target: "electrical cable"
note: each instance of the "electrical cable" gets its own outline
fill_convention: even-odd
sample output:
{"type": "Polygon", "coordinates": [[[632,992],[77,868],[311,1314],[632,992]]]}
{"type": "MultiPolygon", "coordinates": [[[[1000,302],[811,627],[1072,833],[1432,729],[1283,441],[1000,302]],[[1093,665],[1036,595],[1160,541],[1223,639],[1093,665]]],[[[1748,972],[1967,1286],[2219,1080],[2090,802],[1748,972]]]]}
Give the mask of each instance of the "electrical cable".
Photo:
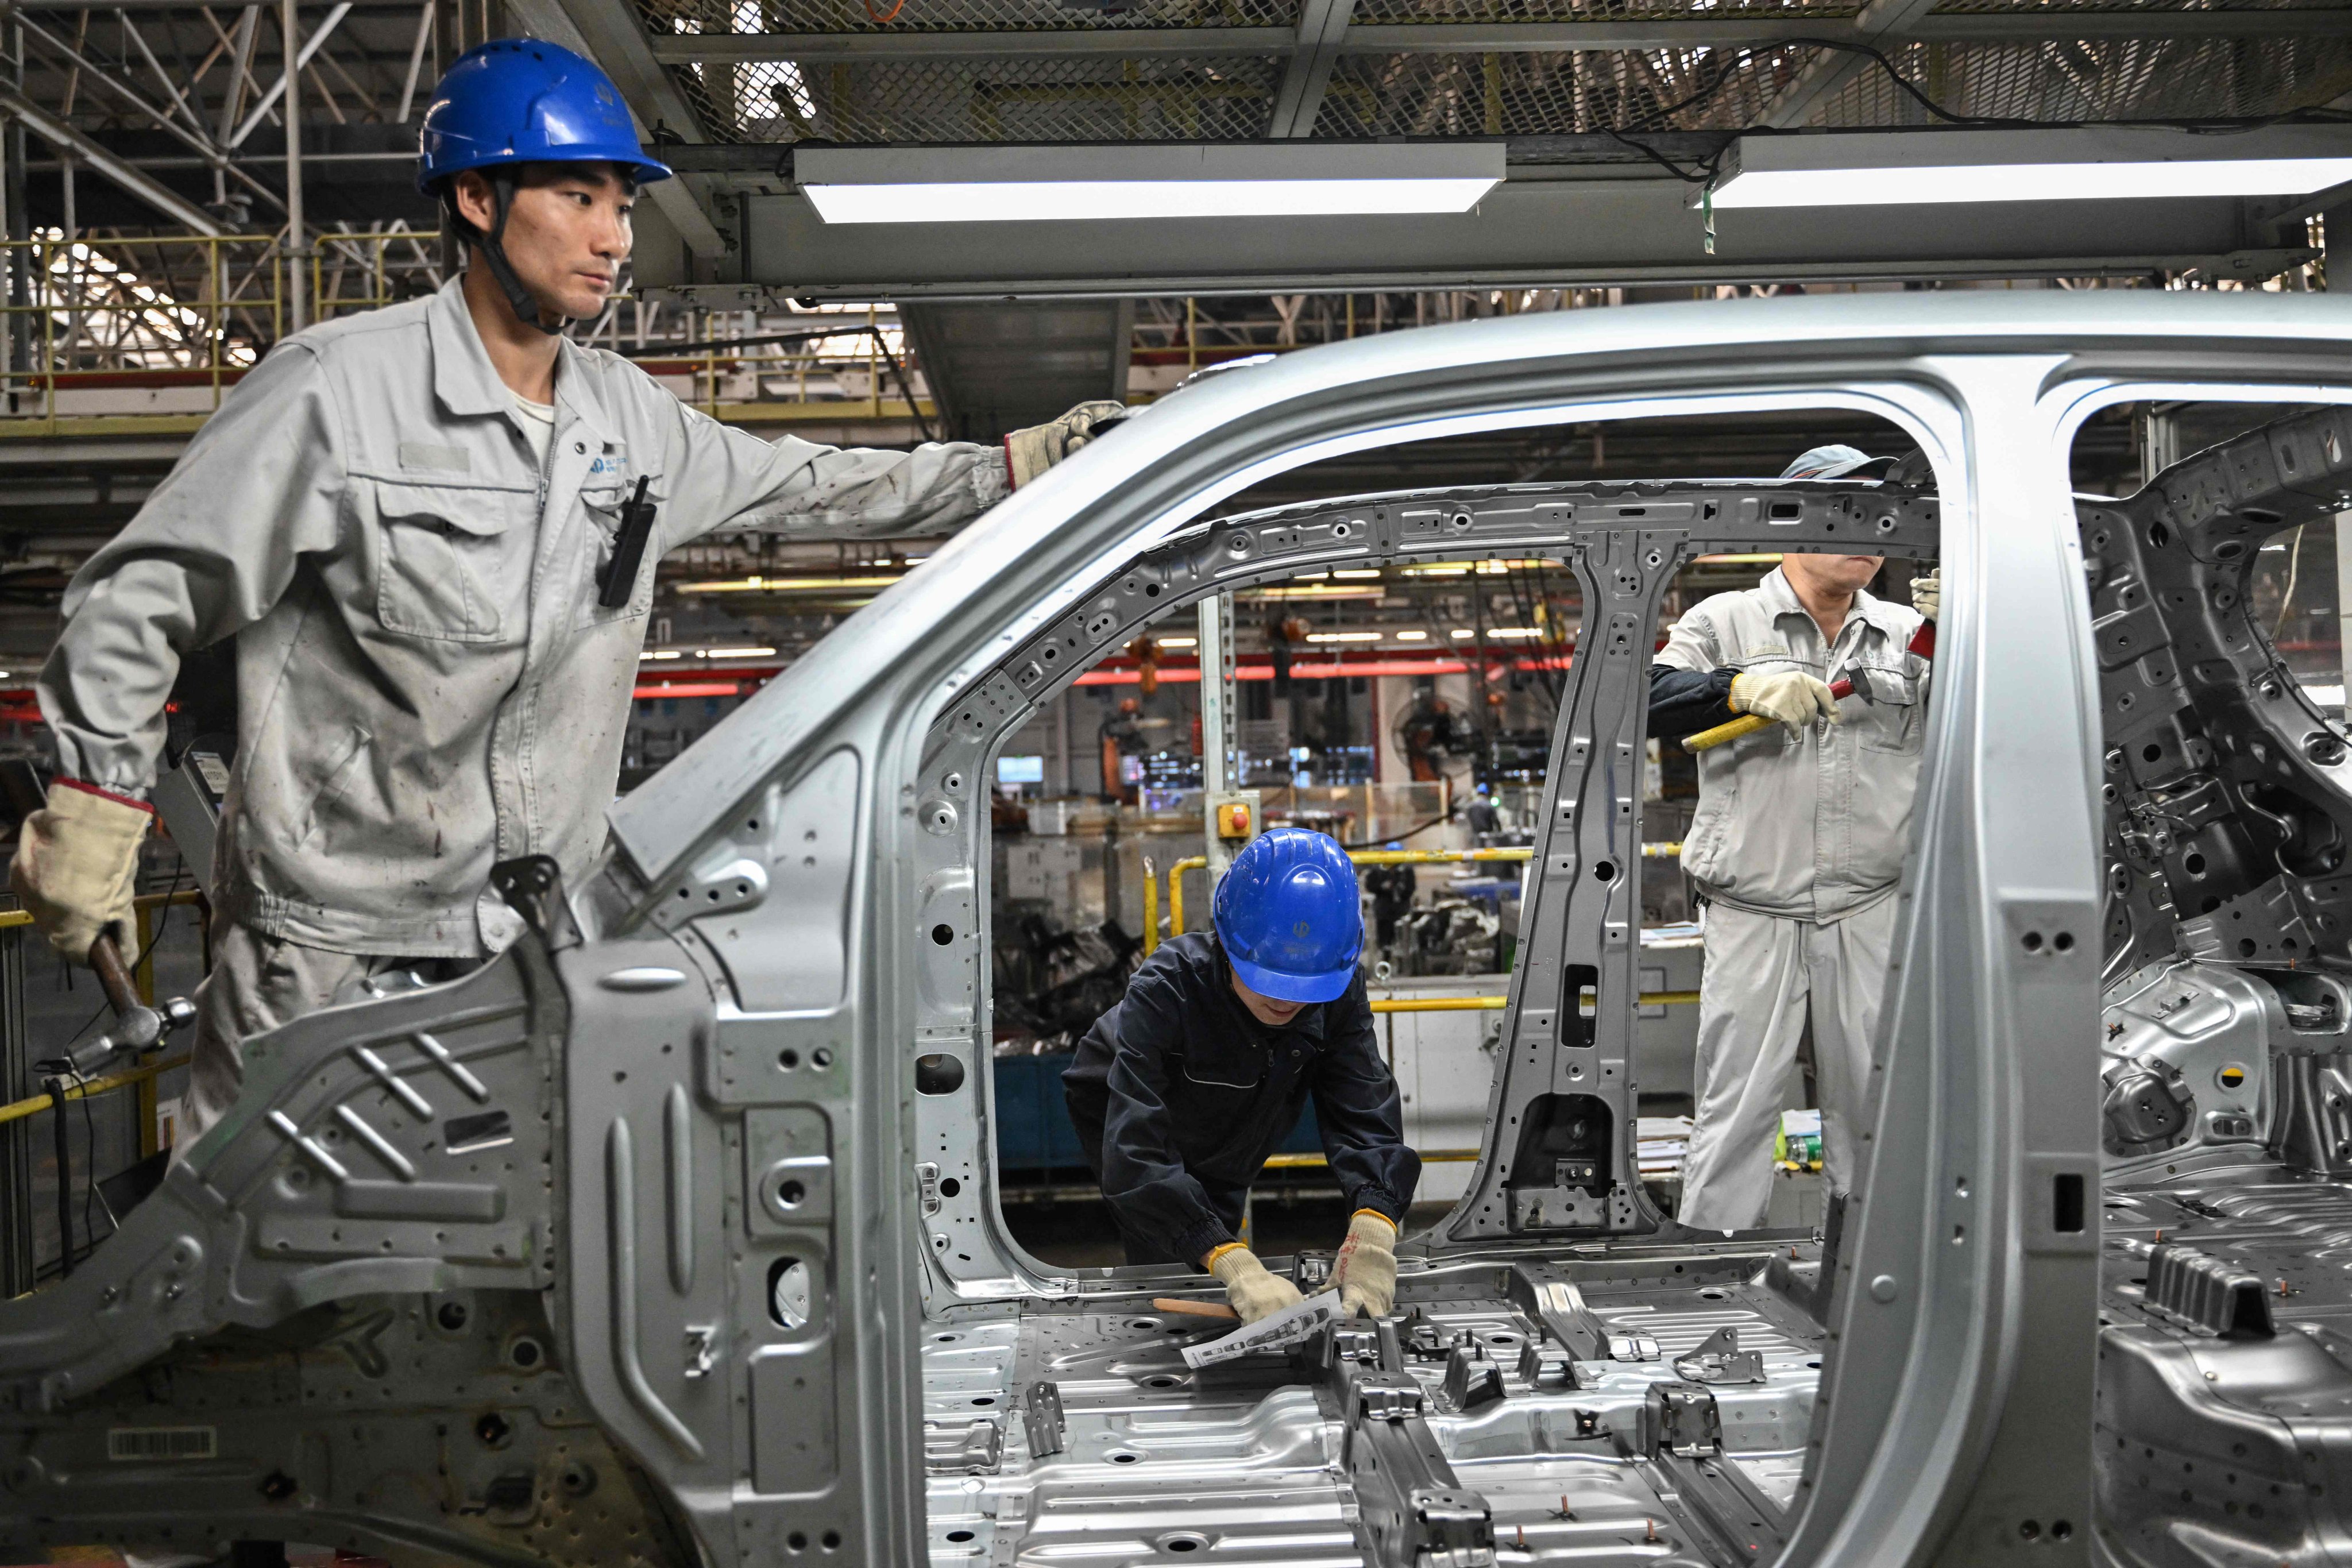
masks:
{"type": "Polygon", "coordinates": [[[59,1278],[68,1278],[72,1272],[73,1254],[69,1125],[66,1111],[65,1089],[61,1075],[50,1075],[45,1084],[51,1101],[54,1158],[58,1175],[57,1204],[60,1237],[59,1278]]]}
{"type": "MultiPolygon", "coordinates": [[[[60,1278],[70,1274],[72,1262],[69,1131],[67,1121],[64,1079],[69,1076],[79,1095],[85,1124],[84,1186],[81,1209],[84,1233],[90,1237],[89,1249],[94,1250],[98,1241],[89,1217],[93,1200],[103,1206],[117,1230],[121,1222],[97,1188],[94,1118],[88,1091],[89,1079],[71,1064],[71,1052],[107,1013],[108,1005],[104,1001],[73,1034],[61,1055],[32,1064],[47,1074],[54,1120],[53,1142],[58,1167],[58,1200],[61,1235],[60,1278]]],[[[152,976],[154,956],[170,924],[173,901],[188,870],[184,856],[176,854],[173,879],[166,889],[162,915],[141,958],[152,976]]]]}
{"type": "Polygon", "coordinates": [[[1456,801],[1444,813],[1386,838],[1339,845],[1346,851],[1378,849],[1390,843],[1399,843],[1448,822],[1457,815],[1463,803],[1456,801]]]}
{"type": "MultiPolygon", "coordinates": [[[[1824,49],[1864,56],[1883,71],[1895,89],[1934,118],[1950,125],[1983,129],[2080,129],[2098,127],[2134,127],[2177,130],[2198,135],[2237,134],[2294,121],[2338,123],[2352,121],[2352,114],[2319,108],[2302,108],[2258,116],[2180,117],[2038,120],[2013,116],[1972,115],[1945,108],[1915,85],[1887,54],[1874,45],[1856,40],[1801,36],[1738,51],[1714,79],[1683,99],[1650,111],[1649,119],[1664,120],[1715,98],[1742,69],[1790,47],[1824,49]]],[[[1727,134],[1723,147],[1688,170],[1664,153],[1613,127],[1601,127],[1602,132],[1689,184],[1710,184],[1719,176],[1723,158],[1737,135],[1780,133],[1780,127],[1751,127],[1727,134]]]]}

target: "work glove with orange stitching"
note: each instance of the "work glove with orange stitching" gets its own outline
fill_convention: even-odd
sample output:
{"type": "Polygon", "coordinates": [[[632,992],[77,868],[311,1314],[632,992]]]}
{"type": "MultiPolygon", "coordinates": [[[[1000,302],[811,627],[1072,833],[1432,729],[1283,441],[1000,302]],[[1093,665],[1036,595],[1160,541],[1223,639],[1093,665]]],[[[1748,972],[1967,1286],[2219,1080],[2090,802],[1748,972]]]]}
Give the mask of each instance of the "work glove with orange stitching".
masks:
{"type": "Polygon", "coordinates": [[[1759,672],[1742,672],[1734,679],[1727,700],[1734,711],[1753,713],[1795,728],[1801,728],[1822,717],[1837,722],[1837,707],[1828,684],[1801,670],[1783,669],[1759,672]]]}
{"type": "Polygon", "coordinates": [[[1394,1223],[1376,1210],[1361,1209],[1352,1215],[1347,1234],[1338,1252],[1331,1278],[1332,1286],[1339,1291],[1343,1317],[1381,1317],[1392,1310],[1396,1290],[1397,1262],[1393,1247],[1399,1232],[1394,1223]]]}
{"type": "Polygon", "coordinates": [[[1271,1274],[1253,1252],[1239,1243],[1228,1243],[1212,1251],[1205,1261],[1207,1268],[1226,1289],[1229,1301],[1244,1325],[1253,1324],[1304,1300],[1301,1293],[1292,1282],[1271,1274]]]}

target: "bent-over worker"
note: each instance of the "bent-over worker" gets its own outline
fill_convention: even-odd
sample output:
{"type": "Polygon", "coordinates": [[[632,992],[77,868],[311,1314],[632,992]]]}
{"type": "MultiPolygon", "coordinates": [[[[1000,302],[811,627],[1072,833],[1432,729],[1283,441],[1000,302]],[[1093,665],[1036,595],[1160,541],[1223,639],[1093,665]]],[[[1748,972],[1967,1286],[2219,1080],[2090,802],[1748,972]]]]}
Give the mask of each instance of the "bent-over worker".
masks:
{"type": "MultiPolygon", "coordinates": [[[[1671,742],[1750,712],[1777,721],[1771,727],[1699,753],[1699,801],[1682,854],[1703,905],[1704,950],[1693,1125],[1678,1218],[1696,1229],[1732,1231],[1760,1226],[1769,1208],[1773,1136],[1809,1011],[1828,1182],[1832,1193],[1851,1192],[1870,1084],[1872,1045],[1886,974],[1922,743],[1928,662],[1907,648],[1923,618],[1935,618],[1939,577],[1913,579],[1914,610],[1864,592],[1883,563],[1878,556],[1790,552],[1754,589],[1712,595],[1683,615],[1651,668],[1650,732],[1671,742]],[[1830,683],[1846,676],[1872,699],[1832,700],[1830,683]]],[[[1877,477],[1892,463],[1843,446],[1808,451],[1782,479],[1877,477]]]]}
{"type": "Polygon", "coordinates": [[[1402,1141],[1399,1088],[1380,1048],[1359,960],[1363,939],[1360,898],[1351,863],[1336,842],[1321,833],[1287,828],[1270,831],[1237,853],[1213,899],[1213,932],[1181,934],[1161,944],[1131,978],[1126,995],[1084,1037],[1064,1079],[1066,1099],[1086,1155],[1113,1211],[1130,1264],[1187,1262],[1215,1274],[1244,1323],[1301,1300],[1297,1286],[1272,1274],[1237,1237],[1249,1188],[1312,1098],[1330,1173],[1353,1211],[1331,1278],[1347,1314],[1382,1315],[1394,1304],[1397,1230],[1417,1184],[1421,1160],[1402,1141]]]}
{"type": "Polygon", "coordinates": [[[605,310],[632,247],[631,208],[639,187],[671,173],[642,150],[616,89],[592,62],[546,42],[516,38],[471,49],[443,78],[424,121],[418,183],[469,247],[467,268],[431,297],[317,325],[280,342],[236,386],[128,527],[85,564],[64,596],[65,626],[38,685],[60,751],[58,786],[26,827],[11,879],[53,947],[75,963],[109,930],[131,958],[131,890],[173,678],[185,653],[235,638],[239,736],[212,874],[214,967],[201,990],[187,1125],[197,1135],[225,1114],[238,1091],[241,1040],[341,999],[388,969],[450,978],[504,948],[522,926],[486,885],[495,861],[543,853],[576,882],[602,848],[659,558],[696,536],[724,529],[827,538],[945,531],[1062,457],[1120,405],[1092,403],[995,447],[942,442],[902,454],[763,440],[695,411],[622,357],[566,342],[563,327],[605,310]]]}

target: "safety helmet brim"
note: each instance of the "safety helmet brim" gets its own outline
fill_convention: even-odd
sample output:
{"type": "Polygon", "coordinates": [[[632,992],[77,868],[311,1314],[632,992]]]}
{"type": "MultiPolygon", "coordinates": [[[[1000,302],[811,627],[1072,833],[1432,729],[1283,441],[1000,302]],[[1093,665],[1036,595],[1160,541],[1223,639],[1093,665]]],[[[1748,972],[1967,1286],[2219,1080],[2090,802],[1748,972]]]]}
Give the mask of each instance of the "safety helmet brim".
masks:
{"type": "Polygon", "coordinates": [[[1260,965],[1227,953],[1235,976],[1254,993],[1278,1001],[1300,1004],[1325,1004],[1338,1000],[1346,994],[1358,971],[1353,963],[1339,970],[1310,974],[1292,974],[1260,965]]]}
{"type": "Polygon", "coordinates": [[[431,177],[425,176],[421,162],[417,184],[421,195],[436,196],[446,182],[464,171],[551,163],[609,163],[629,170],[639,187],[673,177],[674,171],[633,147],[517,153],[509,151],[484,153],[478,156],[441,160],[431,177]]]}

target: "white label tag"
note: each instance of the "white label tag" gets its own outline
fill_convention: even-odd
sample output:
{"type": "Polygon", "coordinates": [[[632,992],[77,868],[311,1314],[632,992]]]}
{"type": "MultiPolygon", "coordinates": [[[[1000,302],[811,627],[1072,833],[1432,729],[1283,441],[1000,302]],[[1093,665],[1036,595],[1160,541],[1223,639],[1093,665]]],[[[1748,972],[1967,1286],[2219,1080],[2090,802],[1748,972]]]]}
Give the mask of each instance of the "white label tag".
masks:
{"type": "Polygon", "coordinates": [[[1307,1339],[1326,1323],[1339,1320],[1340,1313],[1339,1292],[1326,1289],[1276,1313],[1213,1342],[1186,1348],[1181,1353],[1187,1364],[1195,1369],[1253,1353],[1286,1349],[1307,1339]]]}
{"type": "Polygon", "coordinates": [[[185,1427],[110,1428],[108,1433],[108,1458],[113,1461],[192,1460],[217,1458],[216,1428],[212,1426],[189,1426],[185,1427]]]}
{"type": "Polygon", "coordinates": [[[228,767],[218,756],[209,752],[192,752],[189,756],[215,796],[225,796],[229,783],[230,773],[228,767]]]}

